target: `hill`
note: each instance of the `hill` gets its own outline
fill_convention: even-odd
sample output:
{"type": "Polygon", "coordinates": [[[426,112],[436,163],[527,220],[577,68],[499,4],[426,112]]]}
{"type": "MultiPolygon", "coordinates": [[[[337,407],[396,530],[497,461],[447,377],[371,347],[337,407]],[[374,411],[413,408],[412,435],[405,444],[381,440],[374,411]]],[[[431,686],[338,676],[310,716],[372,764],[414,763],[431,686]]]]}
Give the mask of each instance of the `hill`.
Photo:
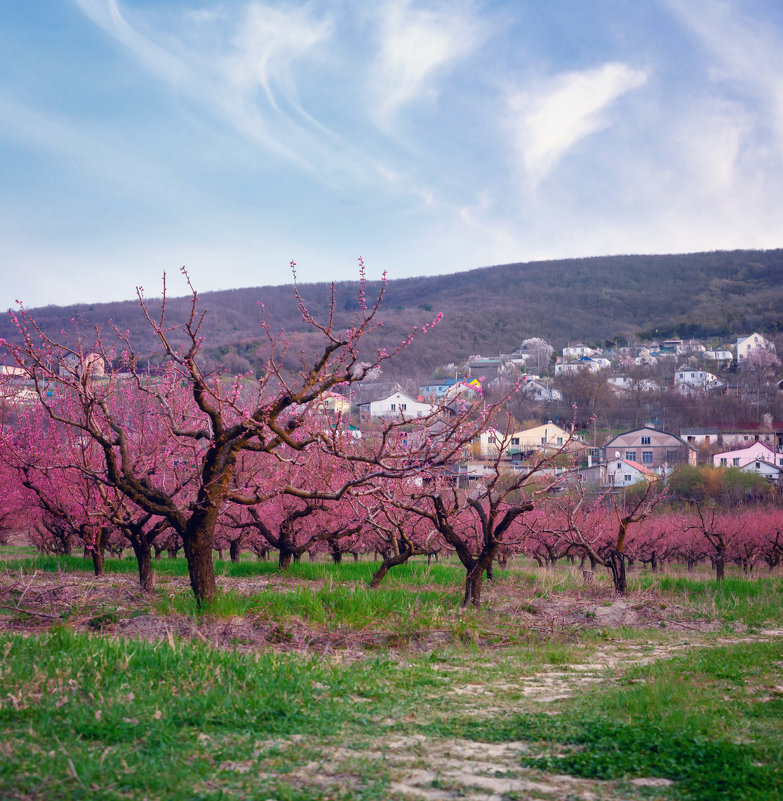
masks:
{"type": "MultiPolygon", "coordinates": [[[[412,326],[430,322],[439,311],[445,318],[397,361],[397,370],[426,372],[443,363],[463,361],[470,354],[492,355],[513,350],[524,338],[541,335],[557,347],[576,339],[594,342],[639,336],[699,336],[727,340],[737,333],[760,329],[768,332],[783,330],[783,250],[741,251],[664,255],[628,255],[532,262],[481,268],[449,275],[389,280],[382,309],[383,328],[367,342],[368,347],[391,347],[406,338],[412,326]]],[[[264,349],[258,302],[263,302],[272,329],[286,331],[292,365],[299,350],[310,350],[317,339],[305,330],[290,287],[257,287],[200,294],[201,307],[208,310],[203,329],[208,354],[238,367],[257,363],[264,349]]],[[[76,317],[82,331],[96,325],[105,331],[111,323],[130,331],[140,355],[155,354],[157,344],[135,301],[117,303],[43,307],[30,310],[35,320],[51,335],[72,326],[71,319],[76,317]]],[[[358,282],[340,282],[336,288],[336,317],[340,327],[349,326],[358,305],[358,282]]],[[[317,319],[328,313],[330,286],[326,283],[301,285],[300,293],[317,319]]],[[[180,321],[188,311],[189,297],[171,298],[167,314],[180,321]]],[[[1,318],[0,337],[13,338],[16,332],[8,318],[1,318]]],[[[373,299],[381,283],[370,282],[367,296],[373,299]]],[[[151,309],[158,310],[160,301],[150,301],[151,309]]]]}

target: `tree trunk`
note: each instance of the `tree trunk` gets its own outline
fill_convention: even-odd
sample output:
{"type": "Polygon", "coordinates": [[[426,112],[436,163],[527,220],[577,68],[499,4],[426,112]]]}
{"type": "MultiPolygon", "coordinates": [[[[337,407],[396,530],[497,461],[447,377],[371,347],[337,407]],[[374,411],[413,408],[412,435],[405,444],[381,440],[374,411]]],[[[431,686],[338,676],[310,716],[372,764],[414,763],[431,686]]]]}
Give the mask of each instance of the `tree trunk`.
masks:
{"type": "Polygon", "coordinates": [[[222,548],[218,548],[218,559],[221,561],[223,561],[224,557],[223,549],[222,548]]]}
{"type": "Polygon", "coordinates": [[[187,562],[191,586],[196,602],[199,606],[215,597],[217,592],[212,554],[212,532],[203,527],[195,525],[182,537],[184,551],[187,562]]]}
{"type": "Polygon", "coordinates": [[[724,578],[725,566],[725,554],[723,551],[719,551],[716,555],[713,561],[714,566],[716,574],[716,580],[721,582],[724,578]]]}
{"type": "Polygon", "coordinates": [[[465,593],[462,606],[465,608],[471,605],[475,608],[480,607],[482,586],[482,579],[485,572],[489,573],[498,547],[496,546],[485,546],[471,567],[467,570],[465,586],[465,593]]]}
{"type": "Polygon", "coordinates": [[[333,563],[338,564],[342,562],[342,553],[338,544],[334,541],[329,542],[329,548],[333,563]]]}
{"type": "Polygon", "coordinates": [[[241,547],[240,540],[239,539],[231,541],[229,550],[230,558],[231,562],[239,562],[240,560],[241,547]]]}
{"type": "Polygon", "coordinates": [[[294,554],[292,550],[282,545],[279,549],[278,568],[281,570],[286,570],[292,565],[294,554]]]}
{"type": "Polygon", "coordinates": [[[105,572],[105,552],[109,537],[109,528],[105,527],[101,527],[95,539],[95,543],[92,552],[92,558],[95,576],[103,576],[105,572]]]}
{"type": "Polygon", "coordinates": [[[151,548],[145,537],[139,541],[132,540],[132,545],[137,562],[139,575],[139,584],[142,592],[151,592],[154,588],[154,576],[152,568],[151,548]]]}
{"type": "Polygon", "coordinates": [[[353,552],[353,558],[354,562],[358,562],[359,560],[359,553],[357,552],[353,552]]]}
{"type": "Polygon", "coordinates": [[[627,592],[626,571],[626,565],[624,555],[615,549],[613,549],[608,556],[608,566],[611,572],[613,580],[615,593],[619,595],[623,595],[627,592]]]}

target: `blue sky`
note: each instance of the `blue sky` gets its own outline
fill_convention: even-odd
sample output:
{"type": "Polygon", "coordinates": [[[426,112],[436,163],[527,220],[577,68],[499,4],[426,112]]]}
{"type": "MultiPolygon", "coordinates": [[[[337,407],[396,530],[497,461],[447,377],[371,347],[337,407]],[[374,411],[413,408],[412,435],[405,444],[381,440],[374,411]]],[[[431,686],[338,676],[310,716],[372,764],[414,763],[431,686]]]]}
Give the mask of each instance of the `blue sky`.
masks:
{"type": "Polygon", "coordinates": [[[373,278],[387,268],[391,278],[450,272],[486,265],[569,256],[783,246],[783,5],[777,0],[521,0],[511,1],[321,0],[309,3],[190,0],[7,0],[0,4],[0,253],[4,308],[20,298],[27,306],[131,298],[138,283],[156,295],[162,273],[188,264],[195,287],[204,290],[289,282],[291,258],[304,282],[356,278],[356,257],[363,257],[373,278]]]}

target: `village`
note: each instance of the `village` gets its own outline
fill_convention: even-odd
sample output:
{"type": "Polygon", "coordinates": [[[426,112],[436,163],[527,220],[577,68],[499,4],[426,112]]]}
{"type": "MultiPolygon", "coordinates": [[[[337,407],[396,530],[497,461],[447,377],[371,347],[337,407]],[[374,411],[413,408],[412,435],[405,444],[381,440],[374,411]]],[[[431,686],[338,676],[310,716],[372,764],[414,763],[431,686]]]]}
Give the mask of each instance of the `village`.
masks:
{"type": "Polygon", "coordinates": [[[379,377],[355,385],[345,394],[335,391],[322,400],[327,411],[350,419],[357,435],[372,421],[426,418],[440,408],[447,414],[460,404],[483,398],[493,401],[508,392],[508,416],[478,435],[455,472],[463,483],[482,479],[497,460],[500,470],[521,470],[546,454],[562,453],[562,458],[543,472],[560,480],[561,488],[576,480],[589,486],[621,488],[666,477],[681,464],[732,467],[779,485],[783,476],[783,423],[776,414],[783,396],[780,363],[773,340],[755,331],[731,344],[712,348],[700,341],[675,339],[600,350],[578,342],[567,346],[559,353],[541,338],[526,339],[515,352],[492,357],[470,356],[463,365],[447,364],[434,372],[442,376],[415,387],[412,381],[383,382],[379,377]],[[661,411],[668,411],[672,426],[661,425],[661,411]],[[622,426],[632,406],[634,426],[622,426]]]}

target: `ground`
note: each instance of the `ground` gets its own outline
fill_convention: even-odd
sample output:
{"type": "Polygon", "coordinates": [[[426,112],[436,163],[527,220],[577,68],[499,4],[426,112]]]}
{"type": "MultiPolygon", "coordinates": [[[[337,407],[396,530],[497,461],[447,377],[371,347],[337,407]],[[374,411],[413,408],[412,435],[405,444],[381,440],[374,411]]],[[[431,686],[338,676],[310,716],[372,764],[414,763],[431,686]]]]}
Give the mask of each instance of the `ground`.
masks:
{"type": "Polygon", "coordinates": [[[415,564],[391,576],[379,592],[364,589],[371,564],[300,564],[286,576],[261,563],[218,564],[220,597],[204,611],[192,606],[181,560],[160,560],[153,595],[139,593],[130,560],[111,564],[107,576],[92,578],[82,560],[35,560],[19,549],[4,549],[0,583],[0,796],[18,799],[79,798],[483,799],[608,799],[691,798],[775,799],[783,796],[783,580],[773,574],[749,580],[735,575],[720,588],[703,573],[691,576],[673,566],[663,575],[634,571],[629,596],[617,599],[604,579],[584,588],[579,571],[564,566],[553,573],[520,563],[487,588],[481,610],[461,611],[459,566],[415,564]]]}

